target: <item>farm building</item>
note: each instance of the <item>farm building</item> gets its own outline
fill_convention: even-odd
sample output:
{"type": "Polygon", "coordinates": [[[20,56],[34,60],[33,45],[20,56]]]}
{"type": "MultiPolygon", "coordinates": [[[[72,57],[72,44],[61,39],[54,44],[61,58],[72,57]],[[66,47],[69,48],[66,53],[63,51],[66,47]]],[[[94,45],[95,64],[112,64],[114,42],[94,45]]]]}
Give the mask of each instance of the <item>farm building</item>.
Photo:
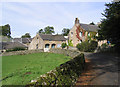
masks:
{"type": "Polygon", "coordinates": [[[46,51],[50,49],[51,48],[61,48],[61,44],[64,43],[68,42],[67,41],[66,37],[65,39],[63,35],[58,35],[46,34],[42,34],[38,33],[33,39],[31,43],[30,44],[28,49],[30,50],[39,49],[44,49],[44,52],[46,49],[46,51]]]}

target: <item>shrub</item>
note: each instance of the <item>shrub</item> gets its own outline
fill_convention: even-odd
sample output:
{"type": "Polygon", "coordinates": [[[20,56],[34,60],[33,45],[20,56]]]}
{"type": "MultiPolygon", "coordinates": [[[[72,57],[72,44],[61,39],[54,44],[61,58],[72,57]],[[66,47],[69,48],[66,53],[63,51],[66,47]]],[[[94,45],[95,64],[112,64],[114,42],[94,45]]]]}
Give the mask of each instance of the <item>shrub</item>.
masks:
{"type": "Polygon", "coordinates": [[[96,51],[94,50],[97,48],[98,44],[98,42],[93,40],[90,42],[90,52],[96,51]]]}
{"type": "Polygon", "coordinates": [[[68,42],[68,46],[74,47],[73,46],[72,40],[69,40],[68,42]]]}
{"type": "Polygon", "coordinates": [[[25,48],[21,47],[16,47],[12,49],[7,49],[6,52],[16,51],[25,50],[25,48]]]}
{"type": "Polygon", "coordinates": [[[105,43],[101,45],[101,48],[105,49],[106,48],[109,46],[105,43]]]}
{"type": "Polygon", "coordinates": [[[89,41],[85,41],[83,42],[76,45],[78,46],[75,46],[79,49],[78,50],[86,52],[91,52],[95,51],[95,50],[97,47],[98,43],[96,41],[92,41],[88,42],[89,41]]]}
{"type": "Polygon", "coordinates": [[[62,43],[61,47],[64,48],[68,45],[66,43],[62,43]]]}

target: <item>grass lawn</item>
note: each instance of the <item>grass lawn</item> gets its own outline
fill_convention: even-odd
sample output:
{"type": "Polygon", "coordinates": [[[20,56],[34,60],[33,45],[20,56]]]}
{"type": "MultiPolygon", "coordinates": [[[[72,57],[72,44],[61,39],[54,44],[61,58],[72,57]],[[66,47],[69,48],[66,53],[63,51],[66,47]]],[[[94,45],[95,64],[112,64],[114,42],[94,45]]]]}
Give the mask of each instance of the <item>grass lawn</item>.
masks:
{"type": "Polygon", "coordinates": [[[70,58],[69,56],[65,56],[61,54],[47,53],[32,53],[34,54],[23,55],[19,55],[7,56],[3,56],[2,59],[2,77],[6,79],[2,80],[2,84],[5,85],[24,85],[30,82],[30,81],[35,79],[41,75],[44,74],[49,71],[54,69],[54,68],[67,61],[71,59],[70,58]]]}

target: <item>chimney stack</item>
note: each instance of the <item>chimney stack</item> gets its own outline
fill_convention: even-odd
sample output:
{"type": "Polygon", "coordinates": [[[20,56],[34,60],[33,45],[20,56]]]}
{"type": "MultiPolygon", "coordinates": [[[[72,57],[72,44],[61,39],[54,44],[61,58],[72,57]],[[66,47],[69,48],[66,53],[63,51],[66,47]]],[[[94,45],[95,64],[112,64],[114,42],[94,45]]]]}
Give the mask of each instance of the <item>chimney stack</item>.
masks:
{"type": "Polygon", "coordinates": [[[79,24],[79,19],[77,17],[75,20],[75,24],[79,24]]]}

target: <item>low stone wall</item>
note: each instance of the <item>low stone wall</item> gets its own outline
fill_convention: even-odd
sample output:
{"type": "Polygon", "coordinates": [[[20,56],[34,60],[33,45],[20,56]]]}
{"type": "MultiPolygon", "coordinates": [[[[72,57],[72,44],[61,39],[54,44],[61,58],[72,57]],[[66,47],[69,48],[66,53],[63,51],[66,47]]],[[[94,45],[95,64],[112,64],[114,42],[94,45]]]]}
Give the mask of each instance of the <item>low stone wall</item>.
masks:
{"type": "Polygon", "coordinates": [[[58,67],[55,68],[57,69],[51,70],[52,71],[46,73],[46,74],[39,76],[41,77],[36,78],[36,80],[32,80],[30,81],[32,82],[25,86],[26,87],[42,87],[43,85],[49,87],[53,86],[54,87],[58,87],[56,86],[60,87],[58,86],[64,87],[68,86],[69,87],[74,86],[78,78],[82,72],[84,68],[85,64],[84,54],[81,53],[81,54],[77,56],[69,61],[63,64],[62,64],[58,67]]]}
{"type": "Polygon", "coordinates": [[[43,50],[39,50],[41,49],[37,50],[30,50],[18,51],[9,52],[5,52],[1,55],[4,56],[17,55],[23,55],[27,54],[36,53],[43,52],[43,50]]]}
{"type": "Polygon", "coordinates": [[[80,51],[76,50],[63,49],[57,49],[51,48],[53,49],[48,50],[53,53],[63,54],[67,56],[74,57],[79,55],[80,53],[80,51]]]}

